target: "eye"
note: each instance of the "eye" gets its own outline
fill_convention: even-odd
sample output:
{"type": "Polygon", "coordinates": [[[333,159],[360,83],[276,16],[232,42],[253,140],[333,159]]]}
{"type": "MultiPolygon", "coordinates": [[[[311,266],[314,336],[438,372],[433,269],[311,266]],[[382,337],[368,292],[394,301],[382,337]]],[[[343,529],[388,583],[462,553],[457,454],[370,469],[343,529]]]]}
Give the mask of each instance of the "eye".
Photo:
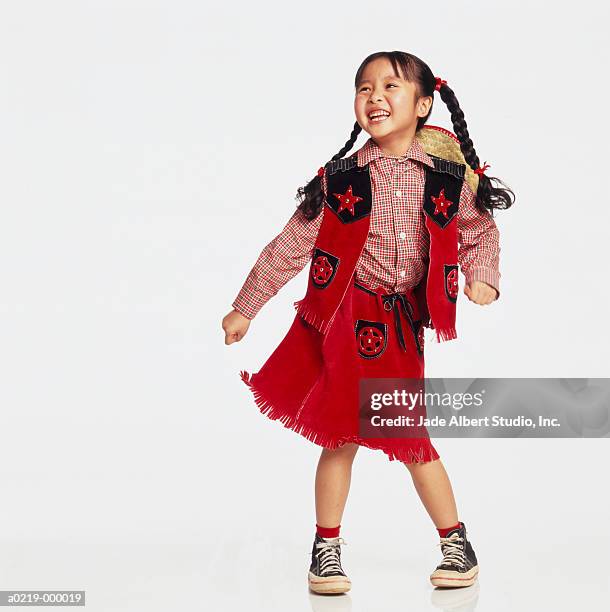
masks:
{"type": "MultiPolygon", "coordinates": [[[[370,88],[366,86],[361,88],[360,88],[359,92],[361,92],[367,89],[369,89],[370,88]]],[[[389,87],[391,85],[395,87],[398,87],[398,85],[394,83],[388,83],[387,87],[389,87]]]]}

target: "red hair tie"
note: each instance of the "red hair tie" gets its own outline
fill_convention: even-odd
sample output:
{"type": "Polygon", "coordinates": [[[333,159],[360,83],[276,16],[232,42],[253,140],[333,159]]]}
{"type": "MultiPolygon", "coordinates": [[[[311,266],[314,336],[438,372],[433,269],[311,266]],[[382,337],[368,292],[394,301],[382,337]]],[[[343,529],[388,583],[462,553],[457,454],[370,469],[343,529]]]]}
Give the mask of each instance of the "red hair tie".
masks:
{"type": "Polygon", "coordinates": [[[447,84],[447,81],[442,79],[439,77],[435,77],[436,81],[435,88],[436,91],[440,91],[441,86],[447,84]]]}
{"type": "Polygon", "coordinates": [[[486,169],[491,166],[485,162],[483,167],[478,166],[473,172],[480,176],[484,174],[486,169]]]}
{"type": "Polygon", "coordinates": [[[317,176],[322,177],[323,177],[324,173],[324,166],[321,166],[317,172],[317,176]]]}

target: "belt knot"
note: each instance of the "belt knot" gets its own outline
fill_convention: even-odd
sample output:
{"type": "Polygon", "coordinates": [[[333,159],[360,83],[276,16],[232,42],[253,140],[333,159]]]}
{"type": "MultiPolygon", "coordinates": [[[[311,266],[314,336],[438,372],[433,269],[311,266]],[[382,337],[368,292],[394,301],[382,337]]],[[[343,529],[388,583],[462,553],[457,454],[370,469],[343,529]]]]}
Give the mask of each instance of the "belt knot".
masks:
{"type": "Polygon", "coordinates": [[[401,346],[406,352],[406,346],[400,318],[400,308],[401,306],[412,328],[413,328],[413,308],[405,293],[396,293],[386,294],[381,296],[384,309],[388,312],[392,310],[394,311],[394,316],[396,333],[401,346]]]}

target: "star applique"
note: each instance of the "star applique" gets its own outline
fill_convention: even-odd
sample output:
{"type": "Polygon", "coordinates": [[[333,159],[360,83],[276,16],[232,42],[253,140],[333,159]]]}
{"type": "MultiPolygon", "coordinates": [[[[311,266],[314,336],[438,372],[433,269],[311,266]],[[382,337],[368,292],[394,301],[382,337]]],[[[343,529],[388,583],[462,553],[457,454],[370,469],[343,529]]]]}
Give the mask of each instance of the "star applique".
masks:
{"type": "Polygon", "coordinates": [[[438,197],[432,196],[430,197],[435,205],[434,215],[442,213],[445,218],[449,218],[448,217],[447,209],[454,203],[451,201],[445,198],[444,188],[442,188],[438,197]]]}
{"type": "Polygon", "coordinates": [[[352,186],[350,185],[347,190],[344,194],[332,193],[339,200],[340,204],[338,209],[337,214],[346,208],[353,215],[355,215],[354,204],[364,199],[352,193],[352,186]]]}

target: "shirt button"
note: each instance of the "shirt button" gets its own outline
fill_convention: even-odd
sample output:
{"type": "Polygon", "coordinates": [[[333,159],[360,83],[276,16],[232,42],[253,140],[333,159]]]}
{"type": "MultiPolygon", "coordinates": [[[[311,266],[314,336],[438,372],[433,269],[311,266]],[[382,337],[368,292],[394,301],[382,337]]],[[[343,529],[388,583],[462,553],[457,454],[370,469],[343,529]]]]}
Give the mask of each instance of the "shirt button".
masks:
{"type": "Polygon", "coordinates": [[[400,275],[403,279],[405,277],[406,273],[404,270],[402,271],[400,271],[400,275]]]}
{"type": "Polygon", "coordinates": [[[400,190],[396,190],[395,192],[395,196],[400,197],[402,196],[402,191],[400,190]]]}
{"type": "Polygon", "coordinates": [[[406,238],[406,234],[403,230],[403,232],[400,232],[399,236],[401,239],[405,239],[406,238]]]}

